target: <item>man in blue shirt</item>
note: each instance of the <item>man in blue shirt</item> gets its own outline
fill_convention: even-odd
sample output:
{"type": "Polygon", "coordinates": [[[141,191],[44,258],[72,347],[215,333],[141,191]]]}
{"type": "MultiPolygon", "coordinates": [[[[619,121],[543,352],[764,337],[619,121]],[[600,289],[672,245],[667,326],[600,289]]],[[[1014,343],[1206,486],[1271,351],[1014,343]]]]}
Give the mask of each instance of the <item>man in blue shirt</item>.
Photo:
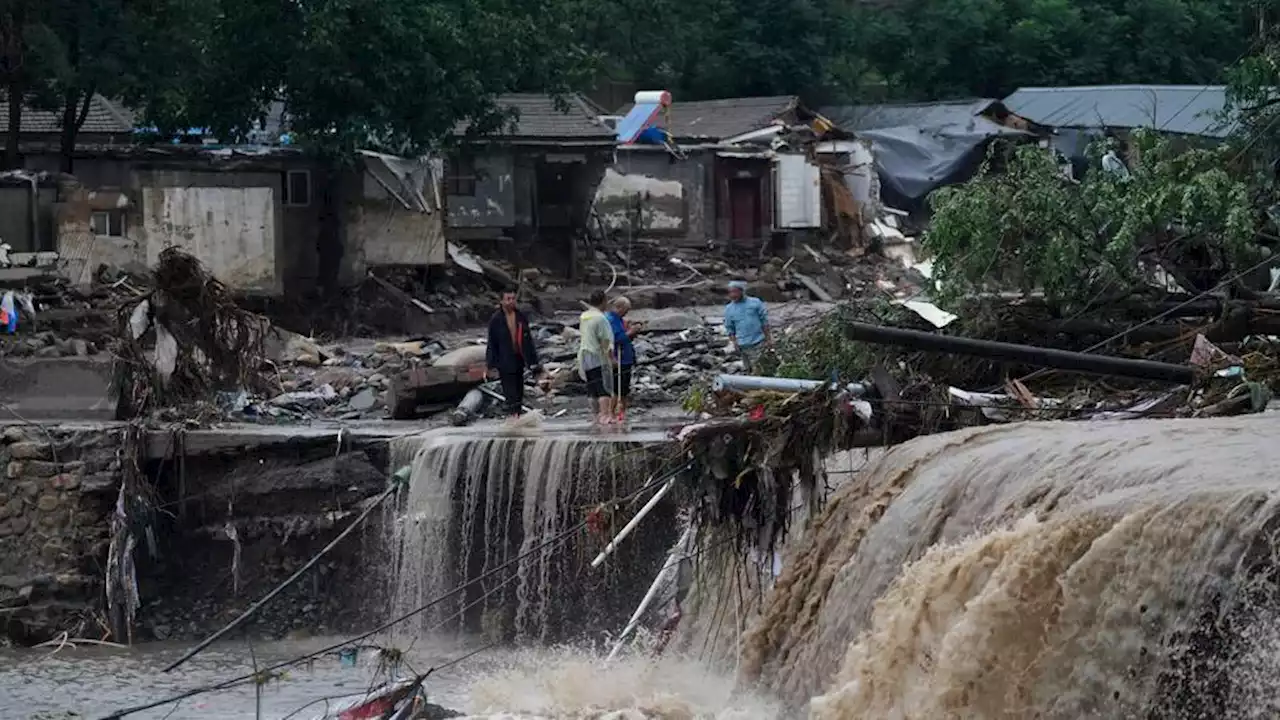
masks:
{"type": "Polygon", "coordinates": [[[740,281],[734,281],[729,284],[729,302],[725,308],[725,327],[736,352],[741,356],[747,373],[753,373],[758,366],[764,349],[771,344],[771,335],[765,303],[759,299],[745,294],[746,284],[740,281]]]}

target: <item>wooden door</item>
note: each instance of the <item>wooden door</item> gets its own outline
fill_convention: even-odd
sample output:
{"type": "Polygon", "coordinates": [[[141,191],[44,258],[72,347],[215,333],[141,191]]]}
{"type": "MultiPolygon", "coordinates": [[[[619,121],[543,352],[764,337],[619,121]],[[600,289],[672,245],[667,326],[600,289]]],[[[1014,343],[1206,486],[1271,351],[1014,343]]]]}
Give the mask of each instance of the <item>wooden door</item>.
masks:
{"type": "Polygon", "coordinates": [[[760,184],[757,178],[732,178],[730,182],[730,227],[731,239],[738,240],[760,238],[760,184]]]}

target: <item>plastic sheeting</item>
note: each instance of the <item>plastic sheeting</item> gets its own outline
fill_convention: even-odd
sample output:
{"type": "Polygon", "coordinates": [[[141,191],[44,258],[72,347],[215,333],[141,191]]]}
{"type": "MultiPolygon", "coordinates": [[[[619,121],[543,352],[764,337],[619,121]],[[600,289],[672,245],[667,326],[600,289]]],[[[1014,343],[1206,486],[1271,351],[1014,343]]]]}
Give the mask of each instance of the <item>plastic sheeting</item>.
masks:
{"type": "Polygon", "coordinates": [[[988,141],[997,137],[1030,137],[1028,133],[1000,125],[983,117],[976,117],[964,124],[950,124],[932,127],[908,126],[891,127],[858,132],[859,138],[871,141],[877,170],[881,180],[882,192],[887,189],[894,197],[888,199],[907,206],[918,205],[929,193],[941,186],[965,181],[975,172],[981,161],[988,141]]]}

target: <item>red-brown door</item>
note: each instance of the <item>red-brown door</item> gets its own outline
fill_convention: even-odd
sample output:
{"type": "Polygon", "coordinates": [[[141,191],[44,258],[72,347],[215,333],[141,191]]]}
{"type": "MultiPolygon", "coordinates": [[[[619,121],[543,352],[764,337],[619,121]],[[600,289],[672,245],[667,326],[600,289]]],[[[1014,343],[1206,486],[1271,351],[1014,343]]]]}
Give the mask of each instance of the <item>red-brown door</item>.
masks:
{"type": "Polygon", "coordinates": [[[732,178],[729,183],[730,205],[730,225],[731,239],[737,240],[760,238],[760,184],[757,178],[732,178]]]}

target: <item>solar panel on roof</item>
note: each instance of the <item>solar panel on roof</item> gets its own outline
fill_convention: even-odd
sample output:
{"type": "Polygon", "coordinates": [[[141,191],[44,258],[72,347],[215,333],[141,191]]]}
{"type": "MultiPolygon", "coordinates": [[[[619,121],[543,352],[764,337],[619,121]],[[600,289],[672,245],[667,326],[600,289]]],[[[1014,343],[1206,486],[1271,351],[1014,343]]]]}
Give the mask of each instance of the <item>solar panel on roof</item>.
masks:
{"type": "Polygon", "coordinates": [[[616,137],[618,142],[622,144],[629,144],[634,143],[646,129],[650,127],[657,117],[662,108],[669,106],[671,102],[670,92],[664,91],[642,91],[636,93],[633,106],[627,114],[617,125],[616,137]]]}

